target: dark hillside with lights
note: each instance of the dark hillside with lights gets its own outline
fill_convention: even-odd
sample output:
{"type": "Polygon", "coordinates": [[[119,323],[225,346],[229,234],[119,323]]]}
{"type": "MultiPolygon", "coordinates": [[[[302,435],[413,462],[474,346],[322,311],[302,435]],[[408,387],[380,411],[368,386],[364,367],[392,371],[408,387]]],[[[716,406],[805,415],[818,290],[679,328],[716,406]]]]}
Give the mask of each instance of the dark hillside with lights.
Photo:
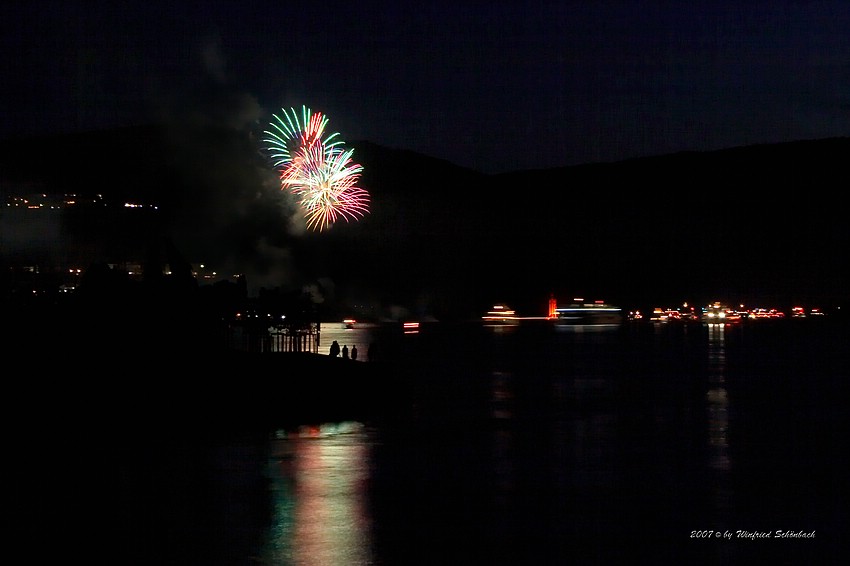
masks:
{"type": "Polygon", "coordinates": [[[297,206],[277,188],[275,172],[254,139],[233,131],[142,127],[79,135],[7,141],[0,144],[0,186],[5,206],[32,195],[58,204],[68,193],[89,206],[57,209],[50,221],[34,216],[43,211],[3,209],[2,224],[4,269],[35,262],[45,271],[105,261],[148,259],[167,242],[192,264],[221,265],[219,277],[245,273],[249,287],[318,288],[328,313],[350,310],[354,304],[374,315],[397,305],[418,316],[444,319],[474,316],[495,302],[507,301],[529,316],[543,313],[548,296],[602,298],[629,308],[687,300],[765,301],[784,306],[800,301],[829,307],[848,300],[848,227],[835,197],[850,148],[849,137],[658,156],[611,163],[486,175],[426,155],[354,141],[354,159],[364,166],[361,184],[371,195],[370,213],[356,222],[340,222],[322,233],[299,229],[297,206]]]}
{"type": "Polygon", "coordinates": [[[529,195],[516,204],[516,233],[534,234],[541,245],[525,249],[533,252],[520,254],[533,266],[534,279],[547,280],[554,290],[593,294],[599,293],[625,304],[646,301],[656,305],[679,299],[725,300],[842,303],[847,301],[848,231],[845,215],[834,199],[841,168],[850,152],[850,138],[734,148],[715,152],[683,153],[612,163],[508,174],[498,177],[498,185],[512,188],[513,194],[529,195]]]}

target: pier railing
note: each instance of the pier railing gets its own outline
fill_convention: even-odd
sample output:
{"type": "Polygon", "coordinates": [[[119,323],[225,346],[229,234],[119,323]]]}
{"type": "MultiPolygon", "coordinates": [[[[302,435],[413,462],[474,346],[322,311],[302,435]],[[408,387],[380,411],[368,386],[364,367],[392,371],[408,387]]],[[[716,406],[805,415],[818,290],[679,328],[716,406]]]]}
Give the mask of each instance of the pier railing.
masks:
{"type": "Polygon", "coordinates": [[[225,333],[226,347],[237,351],[265,353],[270,352],[295,352],[318,353],[320,340],[320,323],[315,322],[301,326],[282,326],[264,327],[240,324],[233,324],[228,326],[225,333]]]}

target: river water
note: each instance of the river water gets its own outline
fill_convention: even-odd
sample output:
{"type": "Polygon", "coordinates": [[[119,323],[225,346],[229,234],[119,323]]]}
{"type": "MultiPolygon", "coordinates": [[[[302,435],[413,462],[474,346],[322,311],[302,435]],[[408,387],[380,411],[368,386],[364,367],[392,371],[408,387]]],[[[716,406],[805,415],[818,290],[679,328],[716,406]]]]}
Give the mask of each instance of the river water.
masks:
{"type": "Polygon", "coordinates": [[[408,331],[380,326],[345,329],[323,324],[320,352],[325,354],[332,340],[359,348],[362,364],[370,343],[393,365],[396,378],[409,384],[401,418],[391,423],[312,423],[286,430],[270,430],[265,438],[202,440],[184,432],[165,445],[135,441],[107,458],[91,440],[96,431],[76,431],[80,449],[52,450],[49,437],[28,452],[53,472],[38,474],[43,483],[24,499],[25,519],[36,524],[24,540],[34,562],[42,549],[61,543],[60,556],[113,564],[415,565],[504,565],[677,563],[681,564],[838,563],[848,518],[843,493],[847,448],[845,407],[840,403],[848,376],[847,325],[840,321],[783,321],[722,326],[687,323],[644,323],[614,327],[560,327],[539,323],[498,326],[432,324],[408,331]],[[82,474],[63,471],[89,461],[100,467],[82,474]]]}

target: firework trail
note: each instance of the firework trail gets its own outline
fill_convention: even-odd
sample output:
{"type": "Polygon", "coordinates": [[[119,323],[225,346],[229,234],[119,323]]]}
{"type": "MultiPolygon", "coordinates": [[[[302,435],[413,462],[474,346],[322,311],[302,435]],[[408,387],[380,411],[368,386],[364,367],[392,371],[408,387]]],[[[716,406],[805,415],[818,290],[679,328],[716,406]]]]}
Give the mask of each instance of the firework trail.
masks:
{"type": "Polygon", "coordinates": [[[346,149],[337,132],[324,136],[328,120],[321,112],[313,113],[307,107],[302,107],[301,115],[293,109],[280,116],[274,115],[270,130],[266,130],[264,141],[269,144],[268,149],[275,165],[279,169],[282,190],[289,190],[298,197],[306,218],[308,228],[320,231],[330,227],[338,220],[355,220],[368,213],[369,193],[357,185],[363,168],[353,161],[353,149],[346,149]]]}

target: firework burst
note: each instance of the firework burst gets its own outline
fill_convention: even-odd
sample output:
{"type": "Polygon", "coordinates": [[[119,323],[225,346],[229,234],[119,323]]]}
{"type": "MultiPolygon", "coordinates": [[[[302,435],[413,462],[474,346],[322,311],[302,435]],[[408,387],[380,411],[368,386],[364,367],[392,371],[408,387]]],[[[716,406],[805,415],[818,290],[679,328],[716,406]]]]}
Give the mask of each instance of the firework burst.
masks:
{"type": "Polygon", "coordinates": [[[353,161],[353,149],[346,149],[338,133],[324,135],[328,120],[321,112],[313,113],[303,106],[300,114],[293,109],[278,116],[274,114],[264,141],[269,144],[267,148],[280,174],[282,190],[289,190],[297,197],[304,212],[308,228],[320,231],[330,227],[338,220],[355,220],[368,213],[369,193],[357,185],[363,168],[353,161]]]}

